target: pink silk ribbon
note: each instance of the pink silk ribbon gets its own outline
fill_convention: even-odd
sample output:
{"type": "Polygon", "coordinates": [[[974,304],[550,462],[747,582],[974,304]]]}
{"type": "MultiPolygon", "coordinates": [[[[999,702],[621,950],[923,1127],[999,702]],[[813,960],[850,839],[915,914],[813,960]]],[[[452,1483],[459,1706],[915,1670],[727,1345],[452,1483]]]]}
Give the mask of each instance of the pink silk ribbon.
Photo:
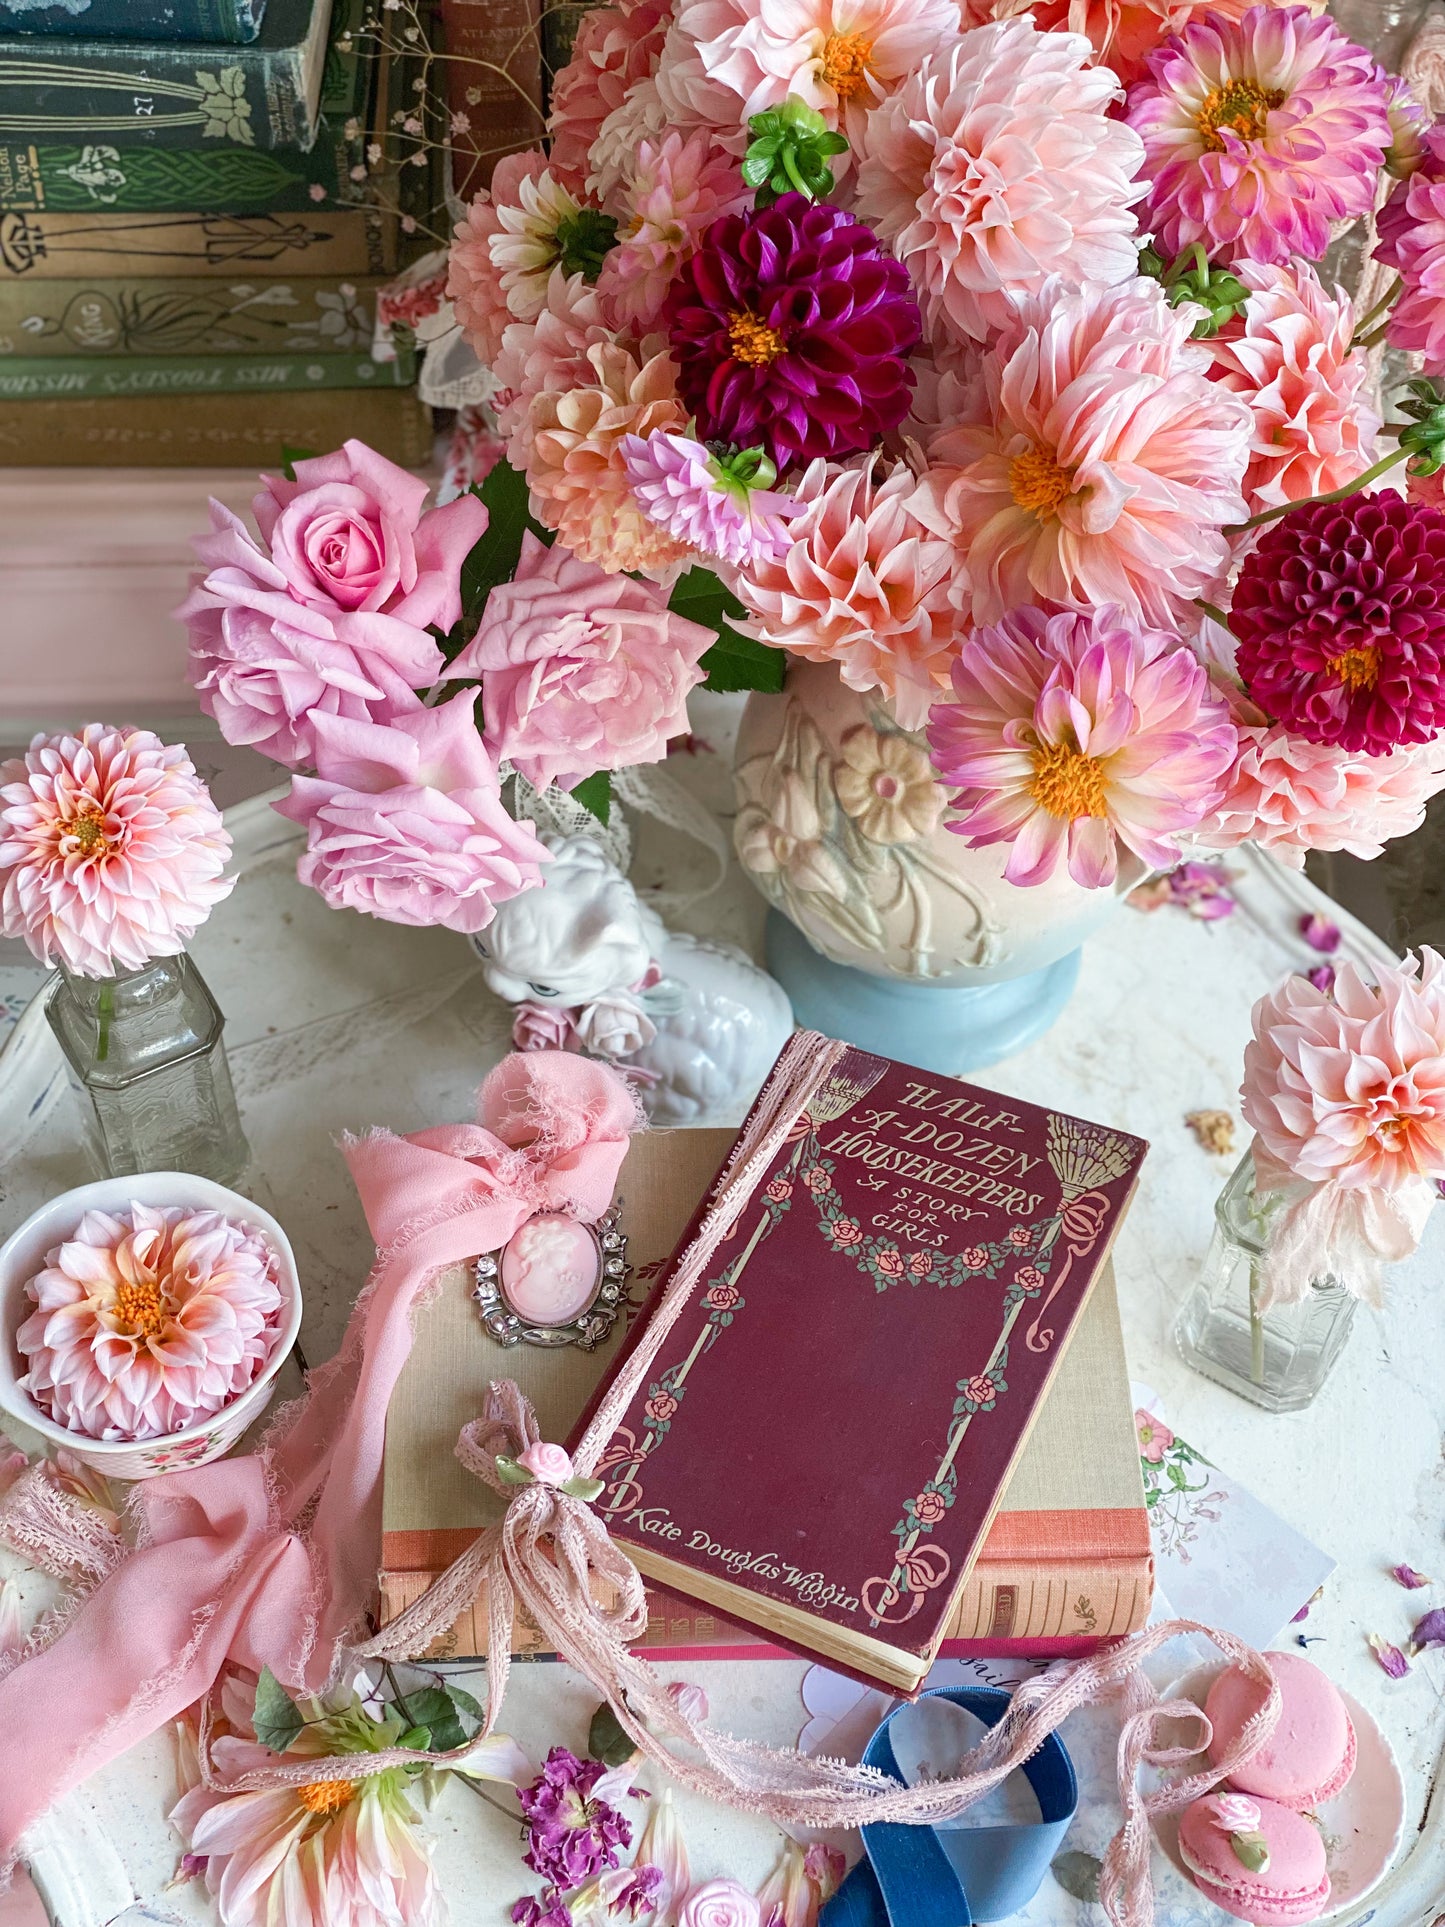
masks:
{"type": "Polygon", "coordinates": [[[639,1109],[624,1080],[607,1067],[569,1053],[541,1052],[507,1058],[481,1086],[478,1125],[441,1127],[403,1138],[379,1131],[343,1145],[378,1248],[377,1264],[354,1309],[337,1356],[311,1376],[306,1394],[279,1415],[258,1452],[160,1476],[134,1489],[135,1549],[92,1588],[54,1637],[0,1677],[0,1871],[12,1866],[23,1834],[65,1791],[207,1694],[227,1661],[254,1669],[265,1663],[294,1690],[319,1691],[332,1673],[340,1643],[359,1628],[374,1590],[378,1560],[380,1483],[386,1410],[411,1346],[414,1313],[440,1269],[503,1245],[537,1210],[565,1209],[594,1222],[608,1207],[639,1109]]]}

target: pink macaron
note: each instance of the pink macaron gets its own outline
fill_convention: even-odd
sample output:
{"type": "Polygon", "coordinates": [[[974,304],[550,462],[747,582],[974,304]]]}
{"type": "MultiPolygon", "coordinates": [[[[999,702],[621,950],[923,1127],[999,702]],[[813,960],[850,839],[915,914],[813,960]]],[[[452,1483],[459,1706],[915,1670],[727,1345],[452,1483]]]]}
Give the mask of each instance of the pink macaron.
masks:
{"type": "MultiPolygon", "coordinates": [[[[1274,1732],[1249,1761],[1230,1772],[1229,1784],[1240,1791],[1269,1800],[1302,1813],[1338,1795],[1352,1774],[1356,1758],[1355,1734],[1342,1698],[1333,1683],[1303,1656],[1272,1651],[1264,1656],[1281,1689],[1282,1713],[1274,1732]]],[[[1238,1667],[1230,1667],[1213,1682],[1204,1706],[1214,1734],[1208,1752],[1216,1765],[1266,1698],[1263,1686],[1238,1667]]]]}
{"type": "Polygon", "coordinates": [[[1269,1800],[1229,1793],[1208,1795],[1192,1803],[1180,1817],[1178,1841],[1180,1856],[1199,1890],[1225,1912],[1256,1927],[1287,1927],[1317,1919],[1329,1903],[1330,1887],[1323,1841],[1315,1825],[1302,1815],[1269,1800]]]}

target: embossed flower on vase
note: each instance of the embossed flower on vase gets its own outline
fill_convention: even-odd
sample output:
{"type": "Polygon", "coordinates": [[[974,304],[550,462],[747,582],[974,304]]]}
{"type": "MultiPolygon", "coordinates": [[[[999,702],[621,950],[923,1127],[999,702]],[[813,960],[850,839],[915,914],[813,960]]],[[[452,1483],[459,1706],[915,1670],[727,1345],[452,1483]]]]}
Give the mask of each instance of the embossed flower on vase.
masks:
{"type": "Polygon", "coordinates": [[[882,733],[865,723],[847,729],[840,741],[840,761],[833,780],[840,805],[869,840],[887,846],[913,841],[932,835],[944,810],[944,798],[926,751],[898,732],[882,733]]]}

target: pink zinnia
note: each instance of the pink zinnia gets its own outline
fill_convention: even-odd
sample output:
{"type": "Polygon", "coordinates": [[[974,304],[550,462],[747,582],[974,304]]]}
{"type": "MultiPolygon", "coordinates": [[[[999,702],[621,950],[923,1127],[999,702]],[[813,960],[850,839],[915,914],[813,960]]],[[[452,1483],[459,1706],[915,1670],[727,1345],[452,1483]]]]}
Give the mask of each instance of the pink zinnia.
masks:
{"type": "Polygon", "coordinates": [[[759,560],[779,561],[791,543],[787,523],[801,511],[802,503],[743,476],[746,459],[755,458],[753,474],[775,479],[774,467],[756,450],[728,459],[716,457],[706,446],[688,437],[657,429],[647,439],[628,435],[622,445],[623,459],[634,496],[651,521],[689,547],[745,570],[759,560]]]}
{"type": "Polygon", "coordinates": [[[1399,967],[1382,967],[1377,985],[1369,985],[1351,962],[1339,965],[1330,994],[1296,973],[1255,1005],[1252,1043],[1246,1048],[1241,1109],[1268,1158],[1294,1177],[1316,1184],[1332,1182],[1344,1187],[1394,1190],[1414,1180],[1445,1178],[1445,958],[1428,947],[1399,967]]]}
{"type": "Polygon", "coordinates": [[[721,215],[743,211],[753,198],[742,182],[736,160],[714,144],[709,134],[697,130],[685,135],[673,131],[660,140],[640,143],[621,200],[618,245],[607,254],[597,281],[598,290],[619,325],[642,332],[655,323],[679,266],[691,257],[708,226],[721,215]]]}
{"type": "Polygon", "coordinates": [[[1416,172],[1397,186],[1377,219],[1379,239],[1374,258],[1400,274],[1404,286],[1389,319],[1388,339],[1395,348],[1422,355],[1426,374],[1445,375],[1445,125],[1436,125],[1424,137],[1426,156],[1416,172]]]}
{"type": "Polygon", "coordinates": [[[159,1209],[136,1204],[116,1214],[88,1211],[71,1237],[45,1254],[44,1268],[25,1287],[35,1310],[16,1332],[16,1343],[28,1366],[20,1385],[56,1423],[84,1436],[109,1441],[148,1439],[179,1431],[219,1412],[249,1386],[270,1357],[282,1311],[278,1255],[263,1235],[212,1210],[159,1209]]]}
{"type": "Polygon", "coordinates": [[[791,491],[803,510],[789,528],[790,546],[774,560],[760,555],[732,584],[755,618],[754,630],[762,640],[813,661],[836,661],[846,685],[860,692],[880,688],[892,699],[898,721],[907,729],[921,728],[932,701],[945,685],[961,622],[948,595],[955,559],[951,543],[931,531],[913,511],[914,479],[904,465],[882,474],[870,460],[841,469],[819,460],[811,464],[791,491]]]}
{"type": "Polygon", "coordinates": [[[24,757],[0,764],[0,935],[23,939],[41,962],[94,978],[141,968],[157,957],[175,955],[234,884],[222,874],[232,846],[222,818],[182,746],[166,746],[150,731],[89,724],[77,736],[35,737],[24,757]]]}
{"type": "Polygon", "coordinates": [[[1193,21],[1146,60],[1150,75],[1129,93],[1128,121],[1143,136],[1149,195],[1139,217],[1167,256],[1199,241],[1209,253],[1283,264],[1296,254],[1317,261],[1328,246],[1332,222],[1370,213],[1380,167],[1392,142],[1385,77],[1372,55],[1346,38],[1328,17],[1313,17],[1308,8],[1255,6],[1235,22],[1207,15],[1193,21]]]}
{"type": "Polygon", "coordinates": [[[870,114],[863,135],[858,182],[858,210],[910,269],[930,319],[980,341],[1008,322],[1019,299],[1039,292],[1050,275],[1069,286],[1118,284],[1137,271],[1136,222],[1130,208],[1144,190],[1134,180],[1143,156],[1138,136],[1106,111],[1119,92],[1110,72],[1086,66],[1087,47],[1079,36],[1039,32],[1030,18],[1020,17],[977,28],[956,41],[939,43],[894,95],[870,114]]]}
{"type": "Polygon", "coordinates": [[[1366,352],[1350,346],[1356,318],[1344,291],[1328,297],[1313,269],[1302,263],[1289,268],[1241,261],[1233,270],[1251,291],[1242,321],[1209,343],[1217,379],[1248,402],[1255,421],[1243,490],[1250,513],[1335,490],[1354,480],[1372,463],[1380,419],[1370,403],[1366,352]]]}
{"type": "Polygon", "coordinates": [[[1212,805],[1233,754],[1234,731],[1224,707],[1210,692],[1206,672],[1174,634],[1140,628],[1117,606],[1080,616],[1024,607],[965,642],[952,673],[955,700],[937,704],[929,720],[928,736],[941,783],[960,792],[953,801],[963,815],[948,824],[972,846],[1011,844],[1005,877],[1020,886],[1042,883],[1065,858],[1071,877],[1084,888],[1109,887],[1116,878],[1120,844],[1156,867],[1178,861],[1177,834],[1194,826],[1212,805]]]}
{"type": "Polygon", "coordinates": [[[1254,424],[1247,404],[1209,378],[1210,352],[1190,337],[1195,314],[1171,308],[1156,283],[1137,279],[1116,289],[1065,290],[1053,282],[1023,307],[1016,325],[983,360],[982,419],[942,432],[929,447],[934,467],[919,490],[919,515],[957,542],[966,571],[958,577],[977,622],[993,621],[1020,604],[1043,602],[1085,610],[1116,602],[1149,625],[1164,626],[1227,569],[1230,551],[1220,526],[1245,517],[1240,485],[1254,424]]]}
{"type": "Polygon", "coordinates": [[[696,45],[704,73],[730,91],[740,124],[767,108],[779,107],[790,95],[801,99],[857,144],[871,111],[918,68],[930,52],[958,36],[958,0],[685,0],[678,11],[678,29],[696,45]]]}

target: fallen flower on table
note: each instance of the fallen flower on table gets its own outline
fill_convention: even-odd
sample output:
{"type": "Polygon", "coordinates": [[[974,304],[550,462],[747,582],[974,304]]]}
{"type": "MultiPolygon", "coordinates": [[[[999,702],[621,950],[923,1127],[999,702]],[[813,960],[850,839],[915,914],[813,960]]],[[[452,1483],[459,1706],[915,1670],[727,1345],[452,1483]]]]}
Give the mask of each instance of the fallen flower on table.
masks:
{"type": "Polygon", "coordinates": [[[1427,1613],[1416,1623],[1411,1640],[1411,1654],[1416,1654],[1432,1646],[1445,1646],[1445,1609],[1436,1608],[1427,1613]]]}
{"type": "Polygon", "coordinates": [[[655,1918],[662,1877],[658,1867],[640,1862],[630,1867],[619,1867],[601,1874],[567,1897],[565,1905],[575,1927],[589,1927],[589,1923],[634,1922],[646,1916],[655,1918]]]}
{"type": "Polygon", "coordinates": [[[1399,1585],[1409,1590],[1420,1589],[1432,1583],[1428,1577],[1404,1562],[1390,1568],[1390,1573],[1399,1585]]]}
{"type": "Polygon", "coordinates": [[[528,1828],[528,1848],[523,1861],[549,1884],[565,1892],[597,1873],[618,1866],[619,1850],[631,1845],[632,1823],[605,1798],[596,1797],[597,1784],[609,1770],[600,1761],[580,1759],[564,1746],[550,1749],[540,1775],[518,1795],[528,1828]]]}
{"type": "Polygon", "coordinates": [[[669,1790],[664,1790],[652,1803],[637,1849],[636,1862],[657,1868],[659,1877],[654,1903],[659,1927],[664,1927],[674,1919],[678,1908],[691,1886],[691,1871],[687,1847],[669,1790]]]}
{"type": "Polygon", "coordinates": [[[822,1843],[811,1843],[805,1850],[797,1841],[786,1839],[780,1860],[758,1893],[764,1927],[817,1927],[819,1912],[840,1885],[846,1863],[841,1853],[822,1843]]]}
{"type": "Polygon", "coordinates": [[[1182,909],[1198,920],[1212,922],[1232,915],[1238,906],[1230,886],[1242,872],[1228,869],[1219,858],[1183,862],[1165,875],[1149,879],[1135,888],[1126,899],[1131,907],[1147,913],[1169,905],[1182,909]]]}
{"type": "Polygon", "coordinates": [[[1338,949],[1341,939],[1340,927],[1321,912],[1302,913],[1299,919],[1299,931],[1305,942],[1313,949],[1324,955],[1338,949]]]}
{"type": "Polygon", "coordinates": [[[1411,1669],[1405,1654],[1396,1646],[1385,1640],[1382,1635],[1373,1633],[1368,1636],[1368,1643],[1382,1669],[1393,1679],[1400,1679],[1406,1676],[1411,1669]]]}
{"type": "MultiPolygon", "coordinates": [[[[391,1768],[350,1779],[327,1773],[328,1763],[338,1755],[362,1756],[404,1743],[426,1749],[437,1737],[416,1721],[419,1695],[384,1704],[379,1718],[354,1691],[296,1705],[266,1672],[255,1685],[235,1673],[222,1686],[220,1699],[226,1730],[212,1743],[212,1765],[225,1780],[273,1764],[277,1753],[316,1758],[318,1778],[304,1784],[243,1792],[197,1784],[184,1793],[169,1817],[188,1848],[181,1869],[203,1874],[225,1927],[439,1927],[444,1912],[415,1800],[426,1763],[391,1768]]],[[[507,1737],[493,1734],[468,1757],[467,1773],[507,1780],[528,1767],[507,1737]]],[[[442,1699],[455,1717],[454,1689],[437,1687],[439,1725],[442,1699]]]]}

